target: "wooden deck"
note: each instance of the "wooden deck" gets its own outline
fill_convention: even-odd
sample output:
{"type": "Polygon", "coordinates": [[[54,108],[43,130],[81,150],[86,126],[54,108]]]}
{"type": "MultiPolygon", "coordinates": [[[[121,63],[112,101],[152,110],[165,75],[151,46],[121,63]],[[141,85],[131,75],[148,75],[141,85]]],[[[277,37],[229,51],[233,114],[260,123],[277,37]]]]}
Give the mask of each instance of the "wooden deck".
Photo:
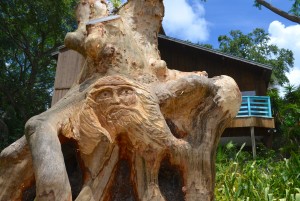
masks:
{"type": "Polygon", "coordinates": [[[271,128],[275,128],[274,118],[256,117],[250,116],[248,117],[238,117],[234,118],[229,127],[233,128],[242,127],[256,127],[271,128]]]}
{"type": "MultiPolygon", "coordinates": [[[[255,128],[263,128],[267,130],[267,129],[271,129],[276,130],[274,129],[275,127],[274,118],[266,117],[261,117],[250,116],[246,117],[237,117],[233,119],[229,127],[230,128],[240,128],[249,129],[250,134],[251,138],[252,148],[253,157],[255,160],[256,156],[256,145],[255,132],[255,128]]],[[[268,135],[268,132],[265,132],[266,135],[268,135]]]]}

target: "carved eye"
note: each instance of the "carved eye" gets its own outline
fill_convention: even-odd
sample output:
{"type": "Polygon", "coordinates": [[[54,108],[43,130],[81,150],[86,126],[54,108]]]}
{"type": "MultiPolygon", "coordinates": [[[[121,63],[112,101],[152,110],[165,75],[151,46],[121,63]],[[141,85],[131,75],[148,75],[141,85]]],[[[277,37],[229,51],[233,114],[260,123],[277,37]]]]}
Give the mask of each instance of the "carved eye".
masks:
{"type": "Polygon", "coordinates": [[[129,88],[122,88],[119,92],[119,94],[123,96],[131,95],[135,92],[131,89],[129,88]]]}
{"type": "Polygon", "coordinates": [[[113,97],[113,94],[111,90],[105,90],[101,91],[97,97],[97,100],[101,100],[113,97]]]}

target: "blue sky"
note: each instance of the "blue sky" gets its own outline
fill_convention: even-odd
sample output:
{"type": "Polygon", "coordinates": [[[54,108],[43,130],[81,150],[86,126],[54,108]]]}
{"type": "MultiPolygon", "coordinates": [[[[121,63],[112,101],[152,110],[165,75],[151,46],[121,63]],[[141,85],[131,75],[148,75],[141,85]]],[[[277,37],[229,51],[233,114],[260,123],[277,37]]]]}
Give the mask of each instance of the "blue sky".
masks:
{"type": "MultiPolygon", "coordinates": [[[[273,13],[265,8],[260,10],[253,6],[254,0],[208,0],[205,2],[198,0],[164,0],[165,8],[165,16],[163,22],[164,29],[167,35],[184,40],[201,43],[210,44],[217,48],[219,45],[217,39],[219,35],[228,35],[231,30],[240,30],[245,34],[252,32],[256,28],[264,28],[269,34],[271,39],[271,43],[276,44],[278,47],[290,49],[294,52],[295,64],[294,69],[287,75],[293,85],[300,85],[300,25],[291,22],[273,13]]],[[[291,6],[291,1],[285,0],[270,0],[269,2],[279,7],[283,10],[288,10],[291,6]]]]}

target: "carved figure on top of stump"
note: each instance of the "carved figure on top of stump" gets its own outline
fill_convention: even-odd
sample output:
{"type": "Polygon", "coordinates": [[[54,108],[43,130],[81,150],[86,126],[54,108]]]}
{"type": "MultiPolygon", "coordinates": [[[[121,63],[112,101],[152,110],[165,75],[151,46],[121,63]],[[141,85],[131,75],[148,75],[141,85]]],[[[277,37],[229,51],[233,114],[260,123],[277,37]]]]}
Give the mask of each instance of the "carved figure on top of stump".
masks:
{"type": "Polygon", "coordinates": [[[65,44],[85,56],[86,62],[78,80],[64,98],[47,111],[30,119],[25,125],[25,136],[2,151],[0,157],[0,200],[21,200],[30,190],[35,191],[36,200],[76,200],[80,201],[117,200],[173,200],[202,201],[213,200],[215,169],[215,153],[220,136],[232,118],[237,114],[241,100],[240,92],[234,80],[227,76],[208,78],[206,72],[181,72],[168,69],[166,64],[160,57],[157,47],[157,38],[164,12],[163,2],[159,0],[130,0],[118,11],[118,15],[105,18],[108,14],[106,1],[96,0],[81,0],[77,8],[78,28],[75,32],[66,34],[65,44]],[[71,143],[76,147],[74,150],[82,177],[74,177],[67,170],[62,148],[66,143],[71,143]],[[81,183],[77,194],[71,184],[75,179],[81,183]],[[176,182],[170,180],[170,173],[176,182]]]}

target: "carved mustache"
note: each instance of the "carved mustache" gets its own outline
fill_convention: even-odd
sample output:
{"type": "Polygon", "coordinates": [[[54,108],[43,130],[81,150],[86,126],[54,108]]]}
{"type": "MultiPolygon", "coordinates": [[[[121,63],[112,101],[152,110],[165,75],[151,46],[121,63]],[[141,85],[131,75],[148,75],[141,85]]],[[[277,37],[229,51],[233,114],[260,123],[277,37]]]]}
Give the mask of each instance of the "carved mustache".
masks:
{"type": "Polygon", "coordinates": [[[122,114],[122,116],[129,116],[132,112],[138,114],[139,114],[139,111],[135,108],[130,107],[126,106],[113,105],[111,106],[110,106],[106,109],[105,114],[106,115],[110,118],[108,119],[118,119],[116,118],[120,115],[118,114],[122,114]]]}

